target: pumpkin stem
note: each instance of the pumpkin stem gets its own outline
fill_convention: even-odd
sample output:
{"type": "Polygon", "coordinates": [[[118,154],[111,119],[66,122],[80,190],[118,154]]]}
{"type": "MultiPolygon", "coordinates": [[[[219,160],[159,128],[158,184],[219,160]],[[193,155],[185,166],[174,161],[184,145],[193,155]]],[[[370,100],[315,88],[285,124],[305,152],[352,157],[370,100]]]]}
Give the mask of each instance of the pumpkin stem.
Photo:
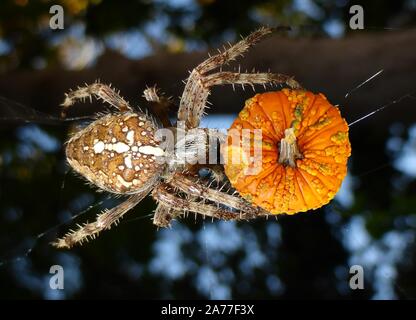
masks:
{"type": "Polygon", "coordinates": [[[285,137],[281,139],[280,143],[279,154],[279,163],[285,165],[285,166],[289,165],[291,167],[296,168],[296,159],[302,159],[303,157],[298,148],[294,131],[294,128],[290,128],[285,130],[285,137]]]}

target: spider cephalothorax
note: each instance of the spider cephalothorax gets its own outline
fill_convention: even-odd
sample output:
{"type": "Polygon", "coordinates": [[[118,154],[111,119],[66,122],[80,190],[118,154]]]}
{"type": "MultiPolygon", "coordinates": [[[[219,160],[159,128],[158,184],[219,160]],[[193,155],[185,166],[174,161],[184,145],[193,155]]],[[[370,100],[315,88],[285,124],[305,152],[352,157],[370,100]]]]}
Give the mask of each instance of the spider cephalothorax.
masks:
{"type": "MultiPolygon", "coordinates": [[[[63,104],[64,111],[78,99],[97,97],[116,108],[117,112],[102,116],[77,133],[68,141],[66,151],[67,159],[72,168],[100,189],[116,194],[129,196],[126,200],[117,206],[99,215],[95,222],[85,224],[56,241],[54,245],[58,247],[70,247],[89,238],[93,238],[101,231],[109,228],[151,192],[158,204],[153,220],[154,224],[163,227],[167,227],[172,219],[188,212],[192,212],[210,217],[231,220],[255,218],[269,214],[266,210],[253,205],[235,193],[231,194],[222,190],[225,182],[219,182],[223,176],[223,167],[217,163],[194,163],[201,151],[208,152],[208,145],[205,138],[221,136],[217,131],[211,132],[199,127],[200,121],[207,103],[210,87],[223,84],[280,84],[285,83],[291,87],[298,88],[297,82],[285,75],[269,73],[249,73],[214,71],[238,57],[266,35],[273,31],[269,28],[261,28],[223,52],[209,58],[193,69],[187,81],[181,98],[175,127],[171,124],[166,116],[160,115],[160,121],[168,131],[172,132],[173,138],[164,141],[158,136],[159,124],[148,114],[132,108],[122,97],[107,85],[96,83],[78,89],[67,94],[63,104]],[[203,168],[210,170],[217,181],[207,178],[199,177],[198,172],[203,168]]],[[[154,88],[149,88],[144,91],[145,99],[154,105],[165,105],[171,102],[159,96],[154,88]]]]}

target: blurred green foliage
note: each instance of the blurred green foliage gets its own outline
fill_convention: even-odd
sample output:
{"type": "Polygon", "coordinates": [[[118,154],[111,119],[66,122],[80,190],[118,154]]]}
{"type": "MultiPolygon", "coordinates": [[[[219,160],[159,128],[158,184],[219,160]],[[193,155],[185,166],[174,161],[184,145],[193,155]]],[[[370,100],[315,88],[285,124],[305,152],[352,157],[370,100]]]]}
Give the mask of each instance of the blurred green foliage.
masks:
{"type": "Polygon", "coordinates": [[[184,42],[217,45],[225,40],[233,41],[241,34],[246,34],[261,25],[289,25],[296,31],[301,31],[303,36],[310,34],[318,35],[327,32],[325,24],[335,21],[349,21],[349,7],[354,4],[363,5],[365,12],[366,31],[380,31],[387,27],[408,27],[414,25],[415,10],[410,11],[412,0],[384,1],[367,0],[361,1],[339,0],[335,1],[319,0],[315,1],[305,0],[282,0],[278,1],[262,0],[221,1],[217,0],[172,0],[168,1],[135,0],[131,1],[99,0],[61,0],[55,1],[5,0],[0,2],[0,71],[18,68],[32,68],[37,66],[36,61],[43,60],[42,65],[52,65],[59,62],[59,48],[66,43],[59,43],[59,39],[73,31],[70,26],[79,25],[85,26],[85,35],[99,41],[104,41],[106,37],[122,31],[139,30],[153,46],[176,51],[185,49],[184,42]],[[49,28],[49,8],[54,4],[59,4],[63,6],[65,14],[65,30],[54,31],[49,28]],[[152,33],[151,28],[157,29],[157,36],[152,33]],[[51,47],[51,43],[58,44],[51,47]]]}

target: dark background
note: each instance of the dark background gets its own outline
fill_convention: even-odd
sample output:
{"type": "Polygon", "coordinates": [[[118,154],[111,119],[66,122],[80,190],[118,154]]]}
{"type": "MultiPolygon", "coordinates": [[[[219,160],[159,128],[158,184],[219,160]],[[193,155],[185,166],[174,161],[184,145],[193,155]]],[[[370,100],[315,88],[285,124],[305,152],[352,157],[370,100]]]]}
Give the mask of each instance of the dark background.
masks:
{"type": "MultiPolygon", "coordinates": [[[[219,1],[213,0],[121,1],[77,0],[47,1],[8,0],[0,2],[0,95],[23,105],[17,105],[0,98],[0,298],[74,298],[233,298],[414,299],[416,295],[416,182],[416,97],[416,13],[415,0],[389,1],[219,1]],[[70,171],[65,163],[63,145],[69,132],[77,129],[75,123],[51,124],[50,117],[59,115],[59,104],[68,89],[99,78],[104,82],[112,82],[133,104],[144,105],[141,95],[146,85],[158,84],[168,95],[179,97],[188,71],[226,41],[234,41],[262,25],[290,25],[293,31],[277,34],[258,45],[241,62],[243,67],[286,73],[294,76],[308,89],[326,94],[334,104],[339,104],[344,117],[350,122],[384,105],[388,108],[351,127],[352,155],[349,164],[349,173],[337,198],[328,205],[316,211],[265,221],[234,223],[189,218],[173,224],[172,229],[156,230],[150,219],[156,204],[148,198],[127,215],[118,227],[103,233],[94,241],[69,251],[53,249],[48,243],[75,223],[51,229],[94,204],[94,208],[80,216],[75,222],[90,220],[105,207],[112,207],[119,201],[92,189],[70,171]],[[365,30],[349,30],[349,7],[354,4],[362,4],[365,14],[365,30]],[[65,30],[49,29],[49,7],[60,3],[65,9],[65,30]],[[65,290],[49,289],[49,268],[57,263],[65,270],[65,290]],[[365,290],[349,289],[349,268],[356,263],[364,268],[365,290]],[[345,94],[383,68],[383,73],[345,98],[345,94]]],[[[223,127],[230,115],[236,114],[253,92],[224,87],[215,89],[210,100],[213,104],[207,123],[213,127],[223,127]]],[[[76,106],[70,115],[90,115],[103,108],[98,102],[76,106]]]]}

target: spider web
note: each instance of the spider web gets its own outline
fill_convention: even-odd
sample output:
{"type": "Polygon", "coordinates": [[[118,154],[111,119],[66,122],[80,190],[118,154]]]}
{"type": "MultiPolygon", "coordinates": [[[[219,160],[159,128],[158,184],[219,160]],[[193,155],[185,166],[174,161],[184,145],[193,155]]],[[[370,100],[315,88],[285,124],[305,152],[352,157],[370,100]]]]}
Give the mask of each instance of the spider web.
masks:
{"type": "MultiPolygon", "coordinates": [[[[100,206],[103,204],[104,200],[98,202],[84,210],[76,214],[65,222],[56,225],[36,235],[32,243],[30,244],[28,249],[24,249],[18,256],[11,258],[0,259],[0,268],[11,262],[19,261],[22,259],[30,257],[33,251],[39,244],[42,239],[62,226],[72,223],[77,218],[88,212],[92,209],[100,206]]],[[[8,115],[9,119],[21,120],[25,117],[19,115],[24,114],[29,123],[36,121],[37,122],[50,124],[50,121],[54,121],[59,122],[60,120],[54,117],[42,114],[34,110],[15,103],[13,108],[9,108],[8,115]],[[16,116],[13,119],[13,112],[16,112],[16,116]],[[43,122],[45,118],[49,122],[43,122]],[[20,109],[20,113],[15,111],[20,109]]],[[[391,100],[380,106],[369,107],[370,112],[350,122],[349,125],[352,129],[352,130],[364,120],[368,120],[380,112],[387,112],[387,109],[394,106],[399,106],[401,102],[408,99],[412,100],[416,99],[416,91],[406,93],[396,98],[391,100]]],[[[365,90],[366,85],[383,74],[384,69],[380,69],[380,70],[368,76],[368,78],[363,80],[345,94],[345,99],[347,99],[354,95],[358,95],[361,90],[365,90]]],[[[368,171],[359,174],[358,177],[368,176],[390,166],[392,162],[388,162],[377,165],[368,171]]],[[[150,217],[151,213],[147,215],[123,220],[123,223],[128,223],[150,217]]],[[[211,264],[207,248],[208,244],[205,242],[205,254],[207,264],[211,264]]],[[[0,104],[5,105],[11,105],[9,100],[4,98],[0,98],[0,104]]],[[[85,117],[80,118],[69,119],[72,120],[84,119],[85,117]]],[[[349,112],[345,108],[344,113],[349,112]]],[[[205,228],[205,222],[203,222],[203,228],[205,228]]],[[[401,291],[401,287],[397,288],[401,291]]],[[[212,297],[212,293],[210,293],[210,297],[212,297]]]]}
{"type": "MultiPolygon", "coordinates": [[[[64,222],[57,224],[46,230],[35,235],[29,244],[24,244],[25,248],[20,247],[18,254],[8,258],[4,253],[0,261],[0,268],[8,264],[18,262],[30,257],[33,251],[40,243],[42,239],[55,232],[63,226],[68,226],[78,218],[86,214],[91,210],[102,206],[105,200],[101,200],[72,216],[64,222]]],[[[29,123],[40,120],[40,122],[45,123],[45,115],[27,107],[16,103],[11,104],[10,100],[4,98],[0,98],[0,104],[13,106],[16,116],[11,118],[13,120],[15,119],[20,121],[29,115],[29,123]]],[[[379,112],[386,111],[386,109],[399,104],[406,99],[415,99],[415,92],[410,92],[392,100],[381,106],[372,107],[367,109],[373,110],[348,124],[350,127],[354,127],[364,120],[368,120],[379,112]]],[[[359,94],[359,90],[365,90],[365,85],[383,73],[383,68],[364,80],[346,93],[345,98],[346,99],[355,94],[359,94]]],[[[379,165],[366,172],[359,174],[358,177],[370,175],[391,165],[391,161],[379,165]]],[[[212,264],[209,253],[208,246],[208,238],[204,238],[203,246],[205,263],[208,265],[212,264]]],[[[122,221],[122,223],[129,223],[151,217],[152,213],[147,215],[133,218],[128,218],[122,221]]],[[[47,115],[46,120],[51,120],[57,123],[61,120],[47,115]]],[[[214,283],[210,281],[209,298],[213,298],[212,288],[214,283]]],[[[206,225],[206,221],[202,221],[202,228],[205,229],[206,225]]],[[[62,191],[64,191],[64,184],[65,180],[62,181],[62,191]]],[[[347,113],[347,109],[343,108],[344,113],[347,113]]],[[[403,291],[399,286],[397,289],[403,291]]],[[[337,206],[332,204],[329,206],[337,206]]],[[[11,250],[15,252],[17,250],[11,250]]]]}

